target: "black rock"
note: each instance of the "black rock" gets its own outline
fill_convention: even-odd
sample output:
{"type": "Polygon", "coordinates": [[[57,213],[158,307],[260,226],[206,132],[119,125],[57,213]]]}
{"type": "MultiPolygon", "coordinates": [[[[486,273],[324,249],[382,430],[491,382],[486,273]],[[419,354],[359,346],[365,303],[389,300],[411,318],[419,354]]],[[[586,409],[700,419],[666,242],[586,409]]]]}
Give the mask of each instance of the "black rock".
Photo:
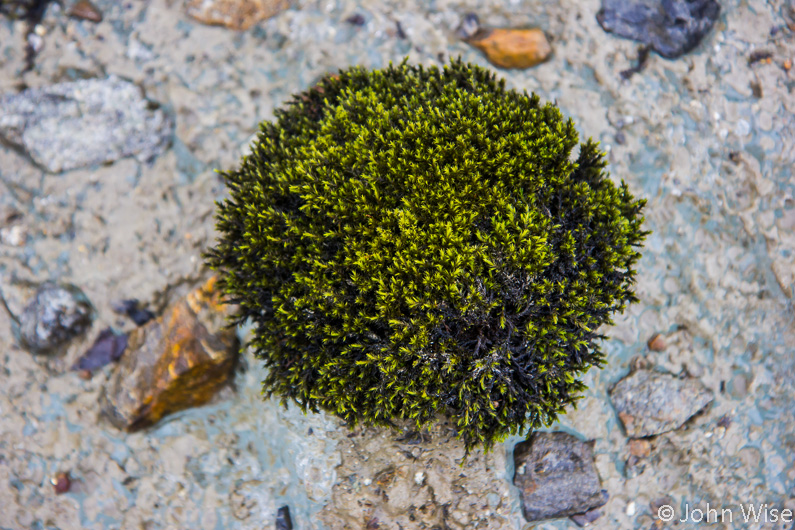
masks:
{"type": "Polygon", "coordinates": [[[292,530],[293,527],[288,506],[283,506],[278,509],[277,514],[275,525],[275,530],[292,530]]]}
{"type": "Polygon", "coordinates": [[[106,328],[99,335],[92,346],[88,349],[84,355],[79,358],[72,368],[72,370],[86,370],[93,371],[119,359],[123,353],[127,346],[128,338],[126,334],[117,334],[110,328],[106,328]]]}
{"type": "Polygon", "coordinates": [[[591,444],[583,442],[571,435],[563,432],[535,433],[529,441],[518,443],[514,450],[514,459],[516,468],[514,483],[520,490],[524,516],[529,521],[563,517],[586,513],[605,504],[608,497],[606,491],[602,490],[599,478],[594,466],[591,444]]]}
{"type": "Polygon", "coordinates": [[[597,15],[597,21],[606,31],[650,45],[655,51],[664,57],[674,59],[696,47],[702,39],[710,30],[719,16],[720,6],[716,0],[602,0],[602,7],[597,15]]]}
{"type": "Polygon", "coordinates": [[[363,26],[366,22],[366,18],[362,15],[357,13],[352,15],[344,20],[348,23],[357,26],[363,26]]]}
{"type": "Polygon", "coordinates": [[[114,303],[112,306],[113,311],[117,313],[126,315],[134,321],[137,326],[141,326],[143,325],[155,317],[155,314],[151,311],[145,308],[141,308],[137,299],[129,299],[114,303]]]}
{"type": "Polygon", "coordinates": [[[32,299],[19,316],[19,321],[14,330],[22,347],[34,353],[47,353],[87,330],[91,324],[92,312],[91,304],[79,288],[71,285],[60,285],[50,282],[41,285],[32,299]]]}

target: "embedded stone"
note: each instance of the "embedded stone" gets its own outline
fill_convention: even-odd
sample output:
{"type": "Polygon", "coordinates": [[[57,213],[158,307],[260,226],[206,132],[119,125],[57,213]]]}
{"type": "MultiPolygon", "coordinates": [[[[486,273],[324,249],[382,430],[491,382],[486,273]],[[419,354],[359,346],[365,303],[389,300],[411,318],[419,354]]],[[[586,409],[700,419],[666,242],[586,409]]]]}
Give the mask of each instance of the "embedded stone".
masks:
{"type": "Polygon", "coordinates": [[[529,521],[572,516],[588,512],[605,504],[607,500],[607,494],[602,488],[593,461],[592,446],[567,433],[561,432],[552,433],[535,433],[529,441],[518,443],[514,450],[515,471],[514,482],[520,491],[524,516],[529,521]]]}
{"type": "Polygon", "coordinates": [[[133,431],[153,425],[166,415],[191,407],[206,404],[231,377],[239,355],[239,345],[235,331],[226,326],[226,318],[232,307],[222,303],[221,294],[216,288],[216,278],[212,277],[201,287],[167,309],[163,315],[130,333],[127,348],[100,399],[102,413],[118,428],[133,431]]]}
{"type": "Polygon", "coordinates": [[[210,25],[220,25],[235,30],[246,30],[256,23],[274,16],[289,7],[289,0],[187,0],[185,4],[185,10],[187,14],[199,22],[210,25]]]}
{"type": "Polygon", "coordinates": [[[615,385],[610,392],[610,397],[629,438],[640,438],[660,434],[680,428],[688,419],[711,403],[713,399],[712,393],[697,381],[692,379],[680,379],[670,375],[643,369],[639,369],[630,374],[615,385]]]}
{"type": "Polygon", "coordinates": [[[60,285],[47,281],[38,288],[35,295],[22,311],[14,328],[15,333],[22,347],[34,353],[49,353],[86,331],[91,326],[92,310],[90,302],[80,289],[72,285],[60,285]]]}
{"type": "Polygon", "coordinates": [[[18,94],[0,95],[0,139],[24,151],[35,163],[53,173],[87,166],[103,164],[134,155],[146,160],[160,154],[169,144],[173,125],[167,114],[154,103],[145,99],[142,90],[137,85],[113,76],[102,79],[91,79],[57,84],[41,88],[30,88],[18,94]]]}
{"type": "Polygon", "coordinates": [[[466,39],[469,43],[483,52],[491,63],[502,68],[515,68],[520,69],[532,67],[547,60],[552,52],[551,46],[544,32],[538,28],[526,29],[516,29],[497,28],[488,30],[478,31],[472,38],[466,39]]]}

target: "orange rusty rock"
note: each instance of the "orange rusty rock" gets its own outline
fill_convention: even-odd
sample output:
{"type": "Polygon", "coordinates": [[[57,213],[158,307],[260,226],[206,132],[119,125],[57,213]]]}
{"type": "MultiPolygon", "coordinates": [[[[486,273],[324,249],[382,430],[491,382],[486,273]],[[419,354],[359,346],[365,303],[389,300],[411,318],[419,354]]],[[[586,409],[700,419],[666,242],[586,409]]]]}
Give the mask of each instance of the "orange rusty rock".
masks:
{"type": "Polygon", "coordinates": [[[232,309],[221,301],[221,293],[216,288],[216,278],[212,277],[201,287],[167,309],[162,316],[133,331],[129,337],[128,347],[101,398],[101,411],[116,427],[132,431],[152,425],[168,414],[187,408],[204,404],[228,381],[236,364],[239,353],[238,341],[234,330],[225,327],[226,317],[232,309]]]}
{"type": "Polygon", "coordinates": [[[289,0],[186,0],[185,5],[186,13],[193,18],[202,23],[210,25],[220,25],[235,30],[246,30],[256,23],[274,16],[289,7],[289,0]]]}
{"type": "Polygon", "coordinates": [[[504,68],[528,68],[546,61],[552,52],[551,46],[544,32],[538,28],[526,29],[517,29],[498,28],[479,32],[466,42],[483,51],[489,61],[496,66],[504,68]]]}

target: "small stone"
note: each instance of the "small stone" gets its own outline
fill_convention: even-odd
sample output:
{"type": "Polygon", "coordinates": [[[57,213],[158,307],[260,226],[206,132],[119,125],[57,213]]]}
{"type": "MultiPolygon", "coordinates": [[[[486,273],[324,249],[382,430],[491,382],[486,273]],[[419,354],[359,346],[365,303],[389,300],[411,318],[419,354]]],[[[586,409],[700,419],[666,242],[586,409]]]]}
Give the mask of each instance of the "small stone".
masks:
{"type": "Polygon", "coordinates": [[[484,53],[489,61],[496,66],[503,68],[528,68],[546,61],[551,54],[552,48],[544,32],[538,28],[528,29],[513,29],[497,28],[489,30],[480,31],[467,41],[484,53]]]}
{"type": "Polygon", "coordinates": [[[345,19],[346,22],[352,25],[359,26],[363,26],[366,21],[364,16],[357,13],[350,16],[345,19]]]}
{"type": "Polygon", "coordinates": [[[645,458],[649,456],[651,451],[651,444],[648,440],[642,439],[631,439],[628,445],[630,454],[637,457],[641,458],[645,458]]]}
{"type": "Polygon", "coordinates": [[[293,527],[290,514],[289,507],[285,505],[278,509],[276,518],[275,527],[276,530],[292,530],[293,527]]]}
{"type": "Polygon", "coordinates": [[[467,40],[473,38],[480,30],[480,24],[478,16],[474,13],[468,13],[463,18],[456,32],[460,39],[467,40]]]}
{"type": "Polygon", "coordinates": [[[220,25],[232,30],[245,31],[258,22],[273,17],[290,6],[288,0],[185,0],[185,11],[191,17],[204,24],[213,25],[220,25]]]}
{"type": "Polygon", "coordinates": [[[231,307],[221,302],[222,293],[216,288],[216,278],[212,277],[203,286],[168,308],[162,316],[131,332],[127,351],[116,368],[100,399],[102,413],[118,428],[133,431],[152,425],[168,414],[208,402],[231,377],[239,355],[239,346],[235,331],[225,326],[231,307]]]}
{"type": "Polygon", "coordinates": [[[65,493],[69,491],[71,486],[71,480],[68,473],[64,472],[60,472],[51,478],[51,483],[53,486],[55,493],[59,495],[65,493]]]}
{"type": "Polygon", "coordinates": [[[629,438],[639,438],[661,434],[681,427],[688,419],[711,403],[713,399],[712,393],[695,380],[689,379],[679,379],[670,375],[643,369],[638,369],[617,383],[610,391],[610,397],[629,438]]]}
{"type": "Polygon", "coordinates": [[[601,489],[600,481],[593,463],[592,446],[567,433],[557,432],[553,433],[535,433],[529,441],[518,443],[514,450],[515,470],[514,483],[520,491],[525,519],[531,521],[569,516],[585,513],[604,504],[607,500],[606,492],[601,489]]]}
{"type": "Polygon", "coordinates": [[[88,380],[92,379],[93,375],[93,373],[89,370],[80,370],[78,373],[78,377],[83,380],[88,380]]]}
{"type": "Polygon", "coordinates": [[[658,334],[654,334],[647,342],[647,345],[650,351],[660,352],[664,351],[667,345],[662,335],[658,334]]]}
{"type": "Polygon", "coordinates": [[[77,361],[73,366],[71,370],[80,371],[89,371],[96,370],[112,362],[116,361],[121,357],[125,350],[127,345],[127,334],[116,334],[111,328],[105,328],[98,336],[94,343],[77,361]]]}
{"type": "Polygon", "coordinates": [[[94,4],[87,0],[80,0],[74,4],[74,5],[69,12],[70,17],[86,20],[97,23],[101,22],[103,20],[103,16],[101,12],[94,4]]]}
{"type": "Polygon", "coordinates": [[[27,153],[35,163],[53,173],[87,166],[103,164],[133,155],[146,159],[156,156],[168,146],[172,132],[172,120],[155,104],[145,99],[142,90],[134,84],[113,76],[102,79],[91,79],[57,84],[46,87],[28,89],[18,94],[0,95],[0,138],[27,153]]]}
{"type": "Polygon", "coordinates": [[[23,226],[19,224],[17,224],[0,229],[0,242],[6,245],[18,247],[23,245],[27,239],[27,235],[23,226]]]}
{"type": "Polygon", "coordinates": [[[60,285],[50,282],[41,285],[33,298],[23,310],[14,331],[22,347],[34,353],[49,353],[86,331],[91,324],[92,310],[90,303],[80,289],[72,285],[60,285]]]}
{"type": "Polygon", "coordinates": [[[625,476],[630,479],[638,476],[644,472],[646,467],[646,463],[645,459],[638,457],[634,455],[630,455],[626,462],[625,467],[625,476]]]}
{"type": "Polygon", "coordinates": [[[112,304],[112,310],[117,313],[126,315],[138,326],[142,326],[155,317],[155,314],[151,311],[145,308],[141,308],[139,300],[133,299],[127,299],[112,304]]]}
{"type": "Polygon", "coordinates": [[[571,520],[580,527],[586,527],[594,522],[601,517],[602,513],[598,508],[596,508],[582,514],[577,514],[570,517],[571,520]]]}
{"type": "Polygon", "coordinates": [[[720,4],[715,0],[602,0],[602,6],[596,17],[599,23],[605,31],[649,45],[662,56],[671,59],[676,58],[694,49],[711,29],[720,14],[720,4]]]}

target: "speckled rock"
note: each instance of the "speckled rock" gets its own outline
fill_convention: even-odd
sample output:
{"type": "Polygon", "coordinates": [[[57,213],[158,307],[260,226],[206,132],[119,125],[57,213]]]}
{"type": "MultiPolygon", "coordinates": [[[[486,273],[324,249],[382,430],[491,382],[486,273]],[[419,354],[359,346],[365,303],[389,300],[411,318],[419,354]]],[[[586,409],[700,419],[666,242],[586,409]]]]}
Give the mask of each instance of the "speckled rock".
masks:
{"type": "Polygon", "coordinates": [[[597,20],[606,31],[647,44],[661,55],[668,58],[676,58],[696,47],[713,26],[720,13],[720,4],[715,0],[603,0],[601,9],[597,15],[597,20]]]}
{"type": "Polygon", "coordinates": [[[212,25],[221,25],[234,30],[244,30],[261,21],[274,16],[290,6],[288,0],[185,0],[185,10],[188,15],[202,23],[212,25]]]}
{"type": "Polygon", "coordinates": [[[712,402],[713,398],[712,393],[697,381],[690,379],[679,379],[670,375],[643,369],[639,369],[618,382],[610,392],[610,397],[628,436],[633,439],[661,434],[679,428],[692,416],[712,402]]]}
{"type": "Polygon", "coordinates": [[[220,302],[220,292],[216,290],[214,276],[203,286],[169,308],[164,315],[131,333],[127,350],[100,399],[102,412],[113,424],[122,429],[133,431],[152,425],[168,414],[208,402],[228,380],[236,364],[239,353],[238,343],[234,330],[225,327],[225,317],[229,308],[220,302]]]}
{"type": "Polygon", "coordinates": [[[602,489],[593,461],[592,446],[567,433],[561,432],[537,433],[528,441],[517,444],[514,450],[515,470],[514,483],[520,490],[525,518],[530,521],[570,516],[584,513],[605,504],[608,495],[602,489]]]}
{"type": "Polygon", "coordinates": [[[172,132],[172,120],[158,105],[146,99],[138,86],[114,76],[103,79],[82,80],[26,90],[18,94],[6,94],[0,97],[0,138],[24,151],[35,163],[51,172],[56,172],[111,162],[132,155],[145,159],[156,156],[168,146],[172,132]]]}
{"type": "Polygon", "coordinates": [[[26,349],[35,353],[50,353],[87,330],[91,324],[92,310],[90,302],[79,288],[72,285],[59,285],[48,281],[39,287],[35,295],[19,316],[19,322],[15,329],[20,344],[26,349]]]}

